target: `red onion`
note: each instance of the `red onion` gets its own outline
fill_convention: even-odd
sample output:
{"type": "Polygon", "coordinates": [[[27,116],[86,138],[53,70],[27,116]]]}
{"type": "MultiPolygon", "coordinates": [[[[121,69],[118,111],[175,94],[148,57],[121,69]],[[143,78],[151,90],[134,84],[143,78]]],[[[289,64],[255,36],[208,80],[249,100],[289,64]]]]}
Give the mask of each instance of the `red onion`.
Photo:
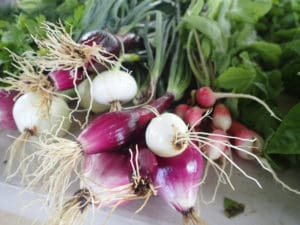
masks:
{"type": "MultiPolygon", "coordinates": [[[[98,117],[87,126],[78,137],[76,142],[66,139],[53,136],[48,136],[43,139],[41,138],[38,144],[40,150],[34,153],[39,160],[40,167],[32,174],[34,181],[33,183],[37,183],[47,175],[47,181],[44,185],[46,190],[50,190],[48,195],[55,196],[60,200],[68,188],[70,182],[71,175],[78,167],[82,162],[83,158],[88,154],[92,154],[110,151],[119,149],[131,143],[130,142],[139,135],[143,134],[147,124],[151,119],[155,117],[155,113],[151,110],[144,107],[140,108],[118,112],[112,112],[103,114],[98,117]]],[[[168,108],[175,97],[171,94],[168,93],[149,104],[154,109],[161,112],[168,108]]],[[[22,163],[26,164],[26,160],[22,163]]]]}
{"type": "MultiPolygon", "coordinates": [[[[103,56],[106,57],[113,59],[119,56],[121,50],[121,46],[120,42],[118,38],[112,34],[106,31],[102,30],[98,31],[94,31],[86,33],[79,41],[80,44],[88,45],[91,46],[95,44],[100,46],[108,53],[103,53],[103,56]]],[[[92,67],[94,66],[98,72],[104,71],[108,65],[106,65],[102,63],[97,62],[93,59],[90,59],[92,60],[88,63],[86,65],[87,70],[91,72],[95,72],[95,69],[92,67]],[[92,62],[93,66],[91,64],[92,62]]]]}
{"type": "MultiPolygon", "coordinates": [[[[123,145],[129,142],[136,135],[144,131],[145,127],[151,119],[155,117],[154,113],[148,109],[144,108],[140,108],[138,109],[115,112],[111,112],[103,114],[98,117],[85,129],[80,134],[77,139],[86,154],[92,154],[107,151],[119,149],[123,145]]],[[[168,93],[160,98],[154,101],[150,105],[153,107],[159,112],[161,112],[168,108],[172,102],[174,98],[173,94],[168,93]]]]}
{"type": "Polygon", "coordinates": [[[14,104],[14,99],[18,93],[17,91],[10,91],[0,90],[0,127],[11,129],[16,129],[16,125],[14,120],[12,112],[14,104]]]}
{"type": "Polygon", "coordinates": [[[48,75],[54,87],[55,91],[61,91],[69,89],[74,88],[74,84],[78,84],[84,80],[84,74],[82,69],[77,69],[79,70],[55,70],[51,71],[48,75]]]}
{"type": "Polygon", "coordinates": [[[185,216],[183,217],[189,217],[192,212],[193,214],[193,208],[197,199],[198,185],[200,183],[203,172],[204,163],[201,155],[200,155],[198,150],[191,146],[188,146],[186,150],[181,154],[175,157],[167,158],[158,157],[158,170],[157,175],[155,181],[156,186],[158,186],[158,195],[160,196],[169,204],[175,209],[180,212],[185,216]]]}

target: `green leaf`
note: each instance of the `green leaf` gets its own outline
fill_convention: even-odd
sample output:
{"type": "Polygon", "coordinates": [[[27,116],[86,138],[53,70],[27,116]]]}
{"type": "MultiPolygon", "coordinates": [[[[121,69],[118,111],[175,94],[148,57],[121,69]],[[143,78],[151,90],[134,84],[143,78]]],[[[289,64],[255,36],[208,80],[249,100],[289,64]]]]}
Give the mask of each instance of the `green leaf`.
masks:
{"type": "Polygon", "coordinates": [[[227,40],[224,36],[224,35],[217,22],[211,19],[206,18],[202,16],[188,16],[184,18],[184,21],[190,29],[195,29],[197,30],[208,37],[216,48],[215,51],[225,53],[227,49],[228,45],[227,40]]]}
{"type": "Polygon", "coordinates": [[[266,65],[274,67],[278,65],[282,51],[279,45],[273,43],[262,41],[257,41],[255,42],[249,46],[249,49],[256,51],[265,63],[266,65]]]}
{"type": "Polygon", "coordinates": [[[271,9],[272,5],[272,0],[233,0],[232,3],[232,7],[229,13],[230,18],[234,20],[234,21],[243,22],[255,23],[257,20],[263,16],[271,9]]]}
{"type": "Polygon", "coordinates": [[[292,108],[284,118],[280,125],[276,131],[276,132],[272,137],[267,146],[265,150],[265,153],[270,154],[300,154],[300,103],[297,104],[297,105],[292,108]]]}
{"type": "Polygon", "coordinates": [[[255,73],[251,70],[240,67],[230,67],[223,73],[217,78],[216,83],[219,87],[227,89],[233,89],[240,92],[247,89],[251,84],[255,78],[255,73]]]}
{"type": "Polygon", "coordinates": [[[243,212],[244,212],[245,206],[245,205],[240,203],[236,201],[225,197],[224,200],[224,209],[225,215],[229,218],[230,218],[239,214],[243,212]]]}

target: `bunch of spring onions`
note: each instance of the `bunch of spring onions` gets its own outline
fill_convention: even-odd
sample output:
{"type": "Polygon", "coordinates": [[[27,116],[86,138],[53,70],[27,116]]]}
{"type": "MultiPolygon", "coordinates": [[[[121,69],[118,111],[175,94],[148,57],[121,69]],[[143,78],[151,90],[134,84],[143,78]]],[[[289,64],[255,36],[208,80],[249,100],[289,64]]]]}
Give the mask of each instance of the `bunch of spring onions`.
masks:
{"type": "MultiPolygon", "coordinates": [[[[0,126],[4,129],[18,129],[20,136],[16,138],[8,149],[6,171],[6,176],[8,181],[20,174],[22,184],[28,188],[37,188],[46,194],[46,204],[52,209],[46,224],[55,225],[64,225],[83,224],[89,209],[93,211],[105,207],[113,211],[131,201],[142,199],[143,203],[136,211],[136,213],[144,208],[151,196],[158,196],[183,216],[183,224],[207,224],[197,213],[196,203],[197,199],[207,202],[198,190],[206,180],[209,168],[214,167],[218,181],[212,199],[208,202],[213,202],[221,182],[228,184],[234,191],[234,186],[231,181],[231,170],[235,168],[248,179],[254,181],[259,187],[263,188],[256,178],[249,175],[234,161],[233,153],[245,160],[256,160],[261,168],[269,172],[277,182],[290,191],[300,195],[300,192],[281,181],[264,157],[263,150],[264,141],[260,135],[232,117],[224,99],[241,98],[253,101],[261,105],[275,120],[281,120],[263,100],[249,94],[218,92],[209,87],[210,81],[206,76],[200,78],[201,87],[195,88],[192,83],[195,57],[191,56],[191,40],[194,36],[198,44],[197,33],[191,30],[187,49],[181,39],[181,35],[177,30],[182,28],[181,15],[193,15],[202,7],[201,1],[190,6],[198,6],[192,11],[187,5],[180,7],[180,2],[170,3],[150,0],[143,2],[135,2],[134,9],[139,16],[136,21],[126,7],[121,4],[112,4],[113,12],[123,16],[119,22],[123,26],[115,33],[104,29],[86,32],[77,40],[62,22],[53,23],[45,22],[40,25],[45,37],[33,37],[37,50],[18,55],[8,50],[18,74],[8,73],[6,77],[0,79],[5,84],[0,93],[0,107],[1,115],[0,126]],[[162,4],[167,4],[176,14],[156,9],[162,4]],[[67,196],[70,187],[77,184],[78,191],[71,197],[67,196]],[[36,150],[29,152],[26,143],[33,145],[36,150]],[[71,89],[75,92],[70,97],[65,91],[71,89]],[[80,125],[75,135],[73,124],[80,125]],[[181,12],[182,8],[188,8],[186,14],[181,12]],[[186,103],[175,102],[186,98],[186,103]],[[140,34],[129,33],[133,30],[140,34]]],[[[198,45],[202,63],[205,61],[198,45]]]]}

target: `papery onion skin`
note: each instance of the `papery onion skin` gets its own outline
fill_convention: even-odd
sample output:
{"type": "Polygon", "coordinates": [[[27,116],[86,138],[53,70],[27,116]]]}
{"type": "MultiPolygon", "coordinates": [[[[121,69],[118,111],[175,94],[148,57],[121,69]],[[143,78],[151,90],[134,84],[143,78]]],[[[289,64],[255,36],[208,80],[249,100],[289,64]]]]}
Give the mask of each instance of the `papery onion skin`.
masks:
{"type": "Polygon", "coordinates": [[[159,187],[158,190],[158,195],[161,197],[176,210],[183,213],[187,211],[194,206],[197,198],[198,186],[202,176],[204,164],[203,159],[199,151],[192,146],[188,146],[186,150],[181,154],[175,157],[167,158],[157,157],[158,163],[158,170],[155,181],[155,185],[159,187]]]}

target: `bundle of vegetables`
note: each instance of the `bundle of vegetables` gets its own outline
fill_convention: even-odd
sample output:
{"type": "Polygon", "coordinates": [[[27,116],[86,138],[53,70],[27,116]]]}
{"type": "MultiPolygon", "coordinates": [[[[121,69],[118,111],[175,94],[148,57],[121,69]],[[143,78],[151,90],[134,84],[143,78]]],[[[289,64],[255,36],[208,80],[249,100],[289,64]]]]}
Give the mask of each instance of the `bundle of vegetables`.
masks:
{"type": "MultiPolygon", "coordinates": [[[[298,20],[297,11],[300,5],[286,0],[276,4],[271,1],[237,1],[233,0],[203,1],[108,1],[89,0],[84,3],[76,0],[58,1],[40,1],[33,6],[30,1],[20,0],[7,21],[0,23],[1,47],[0,51],[3,87],[0,99],[0,108],[9,119],[0,123],[1,127],[16,128],[23,134],[10,146],[7,167],[9,178],[21,173],[23,183],[27,188],[38,187],[47,194],[47,204],[54,207],[54,213],[46,224],[82,224],[88,208],[92,209],[106,207],[114,209],[136,199],[144,199],[144,203],[136,212],[142,209],[152,195],[158,195],[183,216],[183,223],[206,224],[199,216],[195,205],[197,198],[206,202],[198,190],[206,180],[209,168],[213,167],[217,173],[218,182],[210,202],[214,202],[221,181],[236,190],[231,180],[231,171],[234,167],[247,178],[263,188],[256,178],[247,174],[235,161],[232,152],[244,159],[255,161],[286,189],[299,195],[299,191],[280,180],[273,168],[288,159],[297,164],[299,151],[297,142],[299,123],[297,116],[299,109],[298,104],[285,115],[279,111],[277,101],[284,87],[289,87],[289,81],[298,82],[298,60],[291,61],[291,68],[280,66],[299,53],[294,48],[297,44],[298,20]],[[292,20],[286,19],[282,24],[286,32],[271,30],[269,35],[259,34],[270,28],[263,26],[266,19],[276,21],[291,5],[295,12],[292,20]],[[84,121],[79,134],[64,138],[72,122],[80,121],[76,113],[84,113],[84,121]],[[66,194],[75,181],[80,182],[80,189],[66,202],[66,194]],[[25,156],[25,142],[33,143],[37,150],[25,156]],[[11,169],[16,155],[21,157],[16,169],[12,174],[11,169]],[[75,97],[62,92],[67,89],[74,89],[75,97]],[[46,9],[54,5],[57,9],[52,15],[46,9]],[[90,111],[99,114],[91,119],[90,111]],[[281,147],[289,148],[287,152],[282,152],[281,147]],[[19,22],[11,27],[9,21],[19,22]],[[63,97],[71,101],[68,106],[63,97]],[[30,137],[36,135],[36,140],[30,137]]],[[[285,93],[298,93],[294,88],[285,93]]]]}

